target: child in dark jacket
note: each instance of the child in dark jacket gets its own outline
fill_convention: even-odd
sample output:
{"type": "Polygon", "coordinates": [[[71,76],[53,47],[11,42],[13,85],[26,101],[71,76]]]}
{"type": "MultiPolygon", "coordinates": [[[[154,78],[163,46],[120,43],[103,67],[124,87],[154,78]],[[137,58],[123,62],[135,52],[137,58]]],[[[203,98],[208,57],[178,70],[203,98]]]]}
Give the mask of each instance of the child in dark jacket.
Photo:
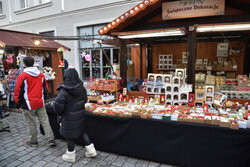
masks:
{"type": "Polygon", "coordinates": [[[64,80],[62,84],[58,87],[59,93],[55,100],[54,105],[55,111],[61,118],[61,124],[60,131],[61,135],[65,137],[67,141],[68,148],[65,154],[63,154],[62,159],[69,162],[75,162],[76,156],[74,146],[74,141],[78,138],[82,138],[85,145],[86,150],[85,157],[95,157],[97,154],[94,145],[90,141],[88,135],[84,131],[84,123],[85,115],[84,111],[85,107],[85,103],[87,102],[87,94],[82,82],[80,79],[76,70],[72,68],[69,69],[64,72],[64,80]]]}

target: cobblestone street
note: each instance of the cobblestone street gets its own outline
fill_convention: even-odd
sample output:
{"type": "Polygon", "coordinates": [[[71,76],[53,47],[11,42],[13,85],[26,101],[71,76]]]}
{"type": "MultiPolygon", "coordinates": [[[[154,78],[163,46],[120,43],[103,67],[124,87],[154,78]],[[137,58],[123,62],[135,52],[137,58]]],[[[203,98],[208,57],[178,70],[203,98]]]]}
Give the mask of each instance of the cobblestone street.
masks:
{"type": "Polygon", "coordinates": [[[7,167],[12,167],[16,166],[21,167],[28,167],[30,166],[35,167],[39,167],[43,166],[48,167],[56,167],[58,166],[63,167],[67,167],[71,166],[76,167],[95,167],[97,166],[124,167],[171,167],[171,166],[139,159],[132,158],[111,153],[102,152],[98,151],[98,155],[95,159],[87,158],[84,155],[85,150],[82,146],[76,145],[77,156],[77,160],[75,164],[69,163],[62,161],[61,156],[65,152],[66,148],[66,142],[60,139],[56,139],[57,146],[54,148],[49,147],[46,138],[39,133],[38,139],[39,143],[39,147],[31,147],[27,146],[25,142],[29,139],[28,131],[26,125],[23,115],[19,113],[15,113],[11,112],[9,117],[8,117],[3,120],[5,126],[10,126],[11,132],[0,132],[0,167],[9,166],[7,167]]]}

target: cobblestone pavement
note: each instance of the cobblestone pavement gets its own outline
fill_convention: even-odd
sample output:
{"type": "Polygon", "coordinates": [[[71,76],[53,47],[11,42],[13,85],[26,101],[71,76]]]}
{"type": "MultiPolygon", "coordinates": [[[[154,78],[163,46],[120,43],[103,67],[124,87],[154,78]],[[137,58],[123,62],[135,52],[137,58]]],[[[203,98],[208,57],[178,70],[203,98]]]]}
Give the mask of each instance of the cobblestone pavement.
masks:
{"type": "Polygon", "coordinates": [[[43,166],[48,167],[87,167],[104,167],[108,166],[113,167],[172,167],[172,166],[144,160],[132,158],[111,153],[104,152],[98,151],[98,156],[92,159],[84,157],[85,150],[82,146],[76,145],[77,156],[77,160],[75,164],[64,162],[61,158],[62,154],[66,151],[66,142],[60,139],[56,139],[57,146],[53,148],[49,147],[46,138],[39,133],[38,139],[39,143],[39,147],[31,147],[27,146],[25,142],[29,139],[27,127],[23,115],[19,113],[15,113],[11,112],[9,117],[3,119],[4,125],[5,126],[9,125],[11,132],[0,132],[0,167],[12,167],[16,166],[21,167],[39,167],[43,166]]]}

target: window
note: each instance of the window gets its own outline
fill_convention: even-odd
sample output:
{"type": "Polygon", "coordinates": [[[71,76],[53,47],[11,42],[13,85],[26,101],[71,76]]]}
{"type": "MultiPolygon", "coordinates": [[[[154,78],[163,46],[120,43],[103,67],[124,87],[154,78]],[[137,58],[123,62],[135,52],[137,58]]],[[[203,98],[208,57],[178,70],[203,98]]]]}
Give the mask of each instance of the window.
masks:
{"type": "Polygon", "coordinates": [[[53,31],[48,31],[44,32],[40,32],[39,34],[41,34],[45,36],[46,37],[51,37],[55,36],[55,32],[53,31]]]}
{"type": "Polygon", "coordinates": [[[28,0],[20,0],[20,9],[28,8],[29,7],[29,3],[28,0]]]}
{"type": "Polygon", "coordinates": [[[0,0],[0,14],[3,14],[2,2],[0,0]]]}

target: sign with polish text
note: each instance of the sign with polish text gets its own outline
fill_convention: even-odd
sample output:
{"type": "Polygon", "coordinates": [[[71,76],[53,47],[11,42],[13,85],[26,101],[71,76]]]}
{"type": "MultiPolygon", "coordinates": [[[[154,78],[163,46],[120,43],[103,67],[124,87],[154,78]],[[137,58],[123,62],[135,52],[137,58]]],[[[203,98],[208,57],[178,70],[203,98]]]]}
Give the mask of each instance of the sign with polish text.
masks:
{"type": "Polygon", "coordinates": [[[162,19],[164,20],[181,19],[185,18],[202,17],[207,16],[224,15],[225,9],[225,0],[184,0],[180,1],[166,2],[162,4],[162,19]]]}

